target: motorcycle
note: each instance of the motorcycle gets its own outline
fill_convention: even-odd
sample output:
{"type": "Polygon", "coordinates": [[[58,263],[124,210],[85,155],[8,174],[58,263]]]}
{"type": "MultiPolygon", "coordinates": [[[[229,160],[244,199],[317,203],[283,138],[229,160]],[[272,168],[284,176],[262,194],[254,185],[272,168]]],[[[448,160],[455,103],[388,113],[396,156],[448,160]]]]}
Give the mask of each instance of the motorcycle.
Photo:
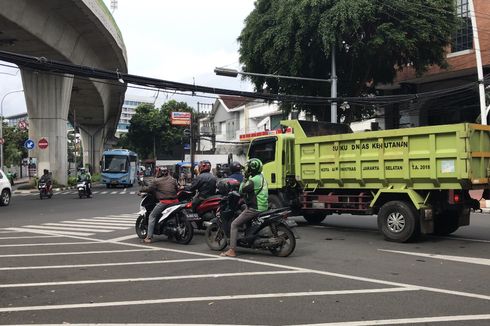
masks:
{"type": "Polygon", "coordinates": [[[91,194],[90,189],[89,191],[89,186],[87,181],[79,181],[77,184],[78,195],[80,199],[84,197],[89,198],[90,198],[91,194]]]}
{"type": "MultiPolygon", "coordinates": [[[[238,232],[237,247],[269,250],[274,256],[287,257],[294,251],[296,244],[296,237],[292,229],[297,225],[293,220],[287,220],[287,216],[292,212],[289,208],[279,208],[260,213],[257,217],[240,226],[238,232]]],[[[240,194],[236,191],[232,191],[222,199],[215,219],[208,224],[205,233],[206,242],[209,248],[216,251],[222,251],[227,245],[230,237],[231,223],[239,214],[243,205],[240,194]]]]}
{"type": "MultiPolygon", "coordinates": [[[[182,215],[182,210],[191,206],[189,202],[180,202],[175,204],[171,204],[163,211],[161,215],[156,221],[154,227],[154,235],[166,235],[169,239],[173,239],[180,244],[189,244],[193,237],[193,228],[191,224],[192,221],[187,219],[183,213],[182,215]]],[[[140,239],[146,238],[147,234],[149,219],[149,215],[158,202],[154,195],[149,193],[144,193],[140,206],[140,210],[139,215],[136,221],[135,228],[136,233],[140,239]]],[[[178,195],[181,197],[187,197],[186,193],[182,192],[178,195]]]]}
{"type": "Polygon", "coordinates": [[[44,197],[48,198],[50,198],[53,196],[53,192],[52,191],[45,182],[40,182],[38,185],[39,194],[41,201],[44,197]]]}

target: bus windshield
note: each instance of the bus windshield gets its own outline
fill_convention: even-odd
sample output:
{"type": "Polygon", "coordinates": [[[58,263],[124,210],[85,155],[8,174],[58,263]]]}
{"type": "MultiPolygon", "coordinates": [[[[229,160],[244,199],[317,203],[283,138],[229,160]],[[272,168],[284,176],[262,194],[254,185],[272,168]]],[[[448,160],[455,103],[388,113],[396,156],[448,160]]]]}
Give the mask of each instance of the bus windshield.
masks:
{"type": "Polygon", "coordinates": [[[128,168],[128,157],[123,155],[105,155],[104,158],[104,163],[103,172],[112,172],[116,173],[121,172],[127,172],[128,168]]]}

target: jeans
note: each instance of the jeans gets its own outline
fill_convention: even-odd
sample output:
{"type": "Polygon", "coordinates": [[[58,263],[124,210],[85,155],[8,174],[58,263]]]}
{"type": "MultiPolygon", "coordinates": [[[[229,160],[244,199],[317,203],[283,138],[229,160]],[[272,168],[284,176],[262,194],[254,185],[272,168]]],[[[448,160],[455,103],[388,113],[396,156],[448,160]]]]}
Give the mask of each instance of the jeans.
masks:
{"type": "Polygon", "coordinates": [[[163,211],[167,208],[168,204],[160,203],[159,201],[150,214],[148,223],[147,238],[152,238],[154,231],[154,227],[156,219],[159,218],[163,211]]]}
{"type": "Polygon", "coordinates": [[[237,245],[238,227],[243,224],[247,222],[260,214],[261,213],[257,210],[251,208],[247,208],[232,222],[231,226],[230,237],[230,248],[234,250],[235,250],[237,245]]]}

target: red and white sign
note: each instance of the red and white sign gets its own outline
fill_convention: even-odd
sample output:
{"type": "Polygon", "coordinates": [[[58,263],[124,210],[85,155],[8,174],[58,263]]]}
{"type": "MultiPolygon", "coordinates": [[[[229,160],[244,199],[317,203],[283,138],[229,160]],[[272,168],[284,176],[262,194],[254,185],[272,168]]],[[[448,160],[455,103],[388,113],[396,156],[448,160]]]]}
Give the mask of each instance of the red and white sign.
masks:
{"type": "MultiPolygon", "coordinates": [[[[278,130],[271,130],[258,132],[243,134],[239,136],[240,141],[247,141],[254,138],[258,137],[272,135],[281,134],[284,132],[280,129],[276,129],[278,130]]],[[[285,132],[286,133],[292,133],[292,128],[290,127],[288,127],[285,132]]]]}
{"type": "Polygon", "coordinates": [[[4,144],[4,138],[0,138],[0,144],[4,144]]]}
{"type": "Polygon", "coordinates": [[[48,140],[45,138],[41,138],[38,142],[38,147],[41,149],[46,149],[48,146],[48,140]]]}
{"type": "Polygon", "coordinates": [[[186,126],[191,124],[191,117],[192,117],[191,113],[187,112],[171,112],[171,124],[174,125],[184,125],[186,126]]]}
{"type": "Polygon", "coordinates": [[[24,130],[28,128],[28,126],[27,121],[23,120],[20,120],[18,123],[18,127],[22,130],[24,130]]]}

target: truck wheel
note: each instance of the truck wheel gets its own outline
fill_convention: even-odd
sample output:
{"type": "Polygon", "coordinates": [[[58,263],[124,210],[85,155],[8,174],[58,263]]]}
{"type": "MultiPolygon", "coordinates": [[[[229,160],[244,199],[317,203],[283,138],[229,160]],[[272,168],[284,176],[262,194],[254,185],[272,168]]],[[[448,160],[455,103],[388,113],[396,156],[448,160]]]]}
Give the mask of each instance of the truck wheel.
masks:
{"type": "Polygon", "coordinates": [[[281,199],[278,195],[273,194],[268,196],[269,208],[270,209],[274,209],[281,208],[285,206],[281,199]]]}
{"type": "Polygon", "coordinates": [[[410,205],[403,201],[390,201],[383,205],[379,211],[377,220],[378,222],[378,228],[383,234],[386,240],[396,242],[407,242],[417,237],[420,232],[420,227],[416,212],[410,205]]]}
{"type": "Polygon", "coordinates": [[[438,214],[434,217],[434,230],[433,234],[437,235],[442,236],[448,235],[456,231],[459,227],[459,216],[460,212],[456,210],[452,210],[450,211],[443,211],[442,213],[438,214]]]}
{"type": "Polygon", "coordinates": [[[326,217],[326,213],[318,212],[303,212],[303,216],[304,218],[309,224],[316,225],[320,224],[325,218],[326,217]]]}

